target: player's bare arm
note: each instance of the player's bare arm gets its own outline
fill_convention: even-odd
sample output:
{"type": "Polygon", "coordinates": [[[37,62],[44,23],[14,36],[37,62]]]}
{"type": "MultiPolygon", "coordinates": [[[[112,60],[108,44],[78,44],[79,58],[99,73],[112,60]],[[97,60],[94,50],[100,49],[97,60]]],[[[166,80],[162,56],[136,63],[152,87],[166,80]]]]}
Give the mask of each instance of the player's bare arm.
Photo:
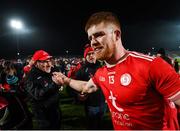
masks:
{"type": "Polygon", "coordinates": [[[74,79],[69,78],[60,72],[54,72],[53,75],[52,79],[54,79],[55,83],[59,85],[67,85],[76,90],[83,93],[90,93],[94,92],[98,89],[91,79],[87,82],[87,81],[74,80],[74,79]]]}
{"type": "Polygon", "coordinates": [[[98,90],[98,88],[94,83],[92,80],[93,79],[90,79],[83,88],[82,93],[90,93],[94,92],[98,90]]]}

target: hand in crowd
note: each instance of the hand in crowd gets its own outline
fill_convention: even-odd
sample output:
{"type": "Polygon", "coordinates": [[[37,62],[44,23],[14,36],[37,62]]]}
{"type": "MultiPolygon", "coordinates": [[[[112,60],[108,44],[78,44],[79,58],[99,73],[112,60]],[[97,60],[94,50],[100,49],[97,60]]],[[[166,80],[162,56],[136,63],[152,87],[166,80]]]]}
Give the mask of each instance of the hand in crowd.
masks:
{"type": "Polygon", "coordinates": [[[29,63],[30,66],[32,66],[35,62],[32,58],[29,63]]]}

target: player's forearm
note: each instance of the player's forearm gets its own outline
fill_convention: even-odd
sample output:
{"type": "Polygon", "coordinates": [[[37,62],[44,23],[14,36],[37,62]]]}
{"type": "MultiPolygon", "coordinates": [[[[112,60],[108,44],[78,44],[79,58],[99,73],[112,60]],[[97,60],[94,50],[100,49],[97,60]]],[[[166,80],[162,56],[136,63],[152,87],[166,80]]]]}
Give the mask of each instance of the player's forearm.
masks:
{"type": "MultiPolygon", "coordinates": [[[[87,88],[86,86],[88,82],[84,81],[76,80],[69,78],[60,72],[53,72],[52,80],[58,85],[67,85],[80,92],[82,92],[82,91],[84,88],[88,90],[88,86],[87,88]]],[[[89,91],[84,91],[87,92],[89,91]]]]}
{"type": "Polygon", "coordinates": [[[82,92],[83,89],[87,83],[86,81],[75,80],[73,79],[69,79],[69,81],[68,85],[72,88],[80,92],[82,92]]]}

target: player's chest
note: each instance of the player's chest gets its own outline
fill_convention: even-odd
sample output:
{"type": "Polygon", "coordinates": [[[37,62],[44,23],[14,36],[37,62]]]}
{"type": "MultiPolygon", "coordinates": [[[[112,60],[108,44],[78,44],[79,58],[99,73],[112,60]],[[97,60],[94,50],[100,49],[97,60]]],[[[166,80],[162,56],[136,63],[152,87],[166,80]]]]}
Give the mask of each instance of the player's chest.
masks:
{"type": "Polygon", "coordinates": [[[124,103],[125,102],[131,103],[131,102],[135,101],[139,101],[143,99],[146,94],[147,91],[149,86],[149,82],[145,76],[145,74],[137,71],[125,70],[121,71],[115,70],[110,70],[112,71],[108,71],[104,76],[99,77],[100,82],[101,81],[104,80],[104,82],[101,82],[101,86],[103,87],[104,92],[106,95],[107,96],[113,95],[119,101],[124,103]]]}

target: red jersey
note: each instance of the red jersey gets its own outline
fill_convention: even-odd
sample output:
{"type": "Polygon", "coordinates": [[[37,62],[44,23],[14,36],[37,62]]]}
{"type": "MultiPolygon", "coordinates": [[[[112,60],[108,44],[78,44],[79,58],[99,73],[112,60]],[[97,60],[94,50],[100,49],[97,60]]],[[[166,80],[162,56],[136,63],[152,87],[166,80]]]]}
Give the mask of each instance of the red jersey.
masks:
{"type": "Polygon", "coordinates": [[[92,79],[95,85],[101,88],[104,94],[108,104],[111,114],[113,124],[115,130],[119,130],[126,129],[130,130],[133,129],[155,129],[159,130],[164,129],[179,129],[177,118],[177,111],[174,105],[174,103],[170,102],[170,99],[177,100],[180,96],[180,77],[170,65],[165,62],[162,58],[158,57],[157,58],[145,55],[135,52],[129,52],[115,65],[107,65],[101,68],[99,68],[92,79]]]}
{"type": "Polygon", "coordinates": [[[74,79],[75,79],[75,75],[76,73],[81,67],[82,66],[80,62],[77,66],[71,66],[69,71],[68,71],[67,75],[70,79],[70,77],[74,79]]]}

